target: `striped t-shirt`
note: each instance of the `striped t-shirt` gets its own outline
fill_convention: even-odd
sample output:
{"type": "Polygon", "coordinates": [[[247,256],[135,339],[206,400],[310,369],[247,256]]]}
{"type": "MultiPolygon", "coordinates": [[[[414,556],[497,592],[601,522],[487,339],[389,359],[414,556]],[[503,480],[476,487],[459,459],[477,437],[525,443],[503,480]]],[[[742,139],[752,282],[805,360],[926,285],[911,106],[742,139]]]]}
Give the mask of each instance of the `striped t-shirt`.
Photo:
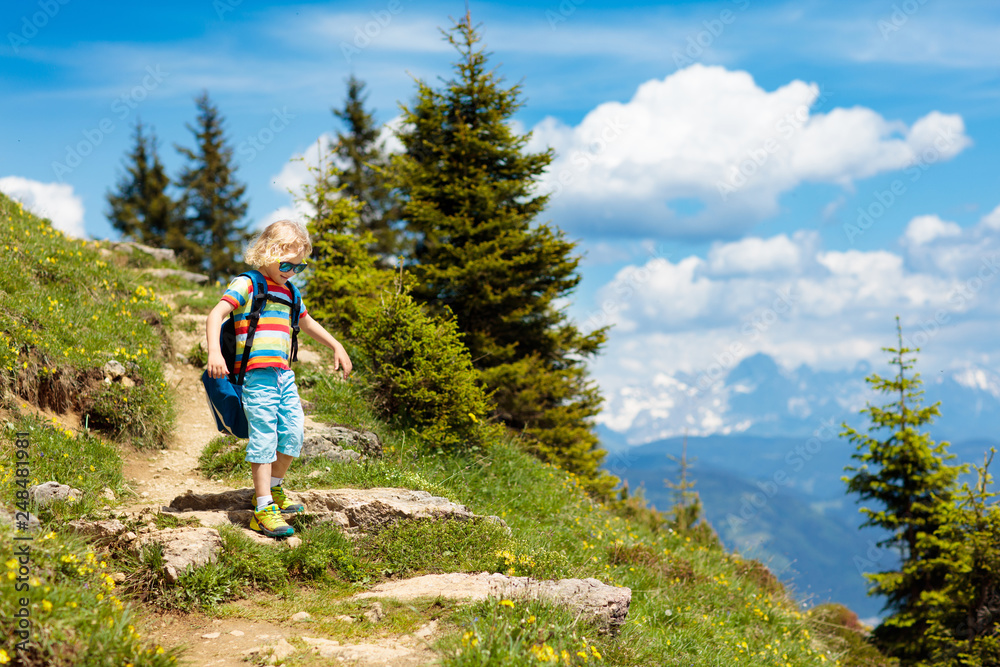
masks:
{"type": "MultiPolygon", "coordinates": [[[[248,363],[247,370],[270,367],[290,369],[289,360],[291,348],[291,307],[292,295],[290,290],[265,277],[268,288],[268,293],[280,299],[285,303],[280,303],[270,299],[266,301],[256,328],[248,363]]],[[[236,360],[234,373],[240,372],[249,323],[247,317],[252,307],[252,299],[254,284],[250,277],[238,276],[229,285],[221,298],[234,306],[236,341],[236,360]]],[[[301,304],[300,319],[306,314],[305,304],[301,304]]]]}

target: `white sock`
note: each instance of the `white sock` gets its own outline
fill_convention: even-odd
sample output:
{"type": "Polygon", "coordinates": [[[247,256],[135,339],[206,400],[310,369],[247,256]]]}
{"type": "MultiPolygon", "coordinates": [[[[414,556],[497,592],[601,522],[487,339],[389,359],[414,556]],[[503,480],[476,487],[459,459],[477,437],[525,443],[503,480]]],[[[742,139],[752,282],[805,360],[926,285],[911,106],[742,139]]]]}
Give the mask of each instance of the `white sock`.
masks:
{"type": "Polygon", "coordinates": [[[272,475],[270,484],[271,488],[273,488],[281,485],[283,481],[283,477],[273,477],[272,475]]]}
{"type": "Polygon", "coordinates": [[[257,497],[257,512],[262,510],[273,502],[273,499],[271,495],[267,495],[265,496],[257,497]]]}

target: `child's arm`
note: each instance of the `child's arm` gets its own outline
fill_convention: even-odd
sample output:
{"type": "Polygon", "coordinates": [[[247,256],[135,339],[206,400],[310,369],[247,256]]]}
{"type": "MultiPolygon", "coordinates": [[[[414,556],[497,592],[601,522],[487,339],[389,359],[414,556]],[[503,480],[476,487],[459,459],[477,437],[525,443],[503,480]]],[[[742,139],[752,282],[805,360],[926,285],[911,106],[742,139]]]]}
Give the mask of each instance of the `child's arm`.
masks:
{"type": "Polygon", "coordinates": [[[208,315],[206,324],[207,347],[208,351],[207,374],[213,378],[221,378],[226,376],[229,372],[220,347],[220,335],[223,320],[236,308],[233,304],[225,300],[220,300],[208,315]]]}
{"type": "Polygon", "coordinates": [[[299,322],[300,330],[327,347],[334,351],[334,370],[341,370],[342,374],[345,379],[350,375],[353,365],[343,345],[338,341],[319,323],[307,313],[301,317],[299,322]]]}

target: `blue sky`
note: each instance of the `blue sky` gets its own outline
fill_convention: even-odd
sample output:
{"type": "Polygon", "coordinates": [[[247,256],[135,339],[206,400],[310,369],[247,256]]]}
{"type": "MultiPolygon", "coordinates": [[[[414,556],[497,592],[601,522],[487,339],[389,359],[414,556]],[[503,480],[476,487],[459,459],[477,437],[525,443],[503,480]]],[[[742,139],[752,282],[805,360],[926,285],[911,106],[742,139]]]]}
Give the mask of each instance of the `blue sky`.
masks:
{"type": "MultiPolygon", "coordinates": [[[[581,244],[583,283],[566,308],[583,325],[616,324],[605,355],[593,368],[605,392],[683,372],[697,372],[737,345],[741,355],[764,351],[786,366],[850,367],[861,359],[882,363],[880,346],[892,343],[895,313],[914,331],[934,329],[922,342],[929,369],[971,365],[993,372],[998,370],[996,282],[987,267],[1000,243],[1000,191],[994,157],[1000,153],[1000,51],[995,48],[1000,9],[994,2],[766,2],[759,0],[621,4],[599,0],[469,3],[501,75],[523,86],[525,105],[514,119],[524,131],[534,130],[533,148],[555,147],[559,155],[542,187],[555,193],[546,217],[581,244]],[[774,318],[768,312],[784,289],[796,306],[774,318]],[[767,329],[746,327],[767,317],[767,329]]],[[[378,120],[388,123],[414,95],[414,79],[448,78],[454,54],[437,30],[464,12],[464,3],[394,1],[305,3],[223,0],[140,3],[37,0],[6,3],[0,35],[0,190],[13,194],[76,235],[115,237],[104,216],[106,191],[118,180],[136,118],[155,128],[164,162],[173,175],[183,166],[174,145],[191,146],[195,95],[206,89],[225,117],[256,225],[293,211],[288,192],[302,177],[288,161],[338,127],[329,109],[342,103],[348,74],[365,80],[378,120]]]]}

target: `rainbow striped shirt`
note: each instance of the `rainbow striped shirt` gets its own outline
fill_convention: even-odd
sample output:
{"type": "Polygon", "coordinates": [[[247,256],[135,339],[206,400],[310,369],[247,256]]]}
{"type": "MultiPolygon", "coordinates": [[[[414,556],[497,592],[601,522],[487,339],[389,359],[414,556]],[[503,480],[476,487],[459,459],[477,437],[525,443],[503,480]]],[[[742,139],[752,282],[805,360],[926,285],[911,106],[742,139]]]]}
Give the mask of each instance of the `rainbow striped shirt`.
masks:
{"type": "MultiPolygon", "coordinates": [[[[268,288],[268,293],[276,296],[287,303],[280,303],[270,300],[266,301],[258,323],[254,337],[247,367],[248,371],[258,368],[274,367],[284,369],[290,369],[289,360],[291,348],[291,308],[292,294],[286,287],[280,286],[265,276],[268,288]]],[[[244,276],[237,276],[229,285],[221,298],[234,306],[236,341],[236,360],[234,372],[240,373],[249,323],[247,318],[252,306],[253,280],[244,276]]],[[[300,318],[306,315],[305,304],[301,305],[300,318]]]]}

